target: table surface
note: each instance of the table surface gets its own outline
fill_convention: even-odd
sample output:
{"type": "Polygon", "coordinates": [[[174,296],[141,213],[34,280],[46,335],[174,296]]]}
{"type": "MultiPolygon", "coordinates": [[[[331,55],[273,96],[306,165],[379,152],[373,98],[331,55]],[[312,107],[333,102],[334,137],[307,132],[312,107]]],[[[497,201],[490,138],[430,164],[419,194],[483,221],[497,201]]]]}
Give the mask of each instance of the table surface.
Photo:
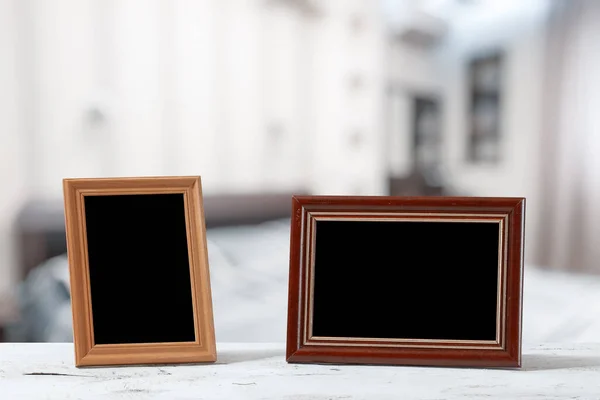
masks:
{"type": "Polygon", "coordinates": [[[284,344],[265,344],[219,343],[218,348],[218,360],[215,364],[195,365],[75,368],[72,344],[5,344],[0,344],[0,399],[170,399],[285,399],[289,400],[362,399],[486,399],[600,399],[600,344],[548,345],[524,346],[523,367],[519,370],[333,365],[290,364],[284,361],[284,344]]]}

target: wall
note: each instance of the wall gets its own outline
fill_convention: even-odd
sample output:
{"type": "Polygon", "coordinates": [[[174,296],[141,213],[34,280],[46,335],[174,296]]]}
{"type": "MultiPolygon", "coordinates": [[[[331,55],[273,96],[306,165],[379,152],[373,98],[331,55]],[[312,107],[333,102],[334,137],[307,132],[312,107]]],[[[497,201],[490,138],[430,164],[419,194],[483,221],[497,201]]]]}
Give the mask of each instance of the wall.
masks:
{"type": "Polygon", "coordinates": [[[377,2],[354,0],[337,0],[324,2],[318,1],[323,11],[322,18],[317,17],[311,31],[314,50],[311,69],[315,75],[310,87],[313,117],[308,119],[313,123],[307,130],[310,146],[309,157],[309,187],[317,194],[361,194],[374,195],[385,194],[386,189],[384,149],[385,143],[384,125],[385,53],[385,33],[377,2]]]}
{"type": "Polygon", "coordinates": [[[444,82],[447,169],[454,185],[472,195],[491,196],[522,196],[527,198],[526,234],[526,261],[534,263],[539,243],[540,210],[540,165],[542,133],[542,96],[544,61],[544,49],[546,9],[542,1],[492,3],[494,7],[464,14],[453,19],[449,35],[437,55],[437,74],[444,82]],[[497,165],[473,165],[466,163],[467,100],[466,61],[471,55],[500,47],[506,51],[503,111],[501,126],[503,160],[497,165]]]}
{"type": "Polygon", "coordinates": [[[224,192],[306,190],[321,194],[354,193],[383,194],[385,187],[382,156],[383,46],[382,22],[377,3],[369,0],[293,1],[216,0],[212,1],[178,0],[0,0],[0,154],[3,194],[0,198],[0,292],[10,285],[15,256],[10,229],[18,209],[26,198],[62,200],[62,178],[76,177],[172,175],[202,175],[205,194],[224,192]]]}
{"type": "MultiPolygon", "coordinates": [[[[377,3],[363,0],[320,2],[263,2],[240,0],[204,1],[125,0],[121,1],[27,0],[15,22],[26,33],[27,41],[22,45],[31,88],[28,108],[34,111],[29,160],[32,166],[31,186],[37,197],[61,197],[61,178],[83,176],[203,174],[206,192],[312,188],[316,191],[380,191],[377,179],[381,107],[383,40],[377,3]],[[364,85],[352,94],[351,83],[356,76],[364,85]],[[362,28],[353,31],[354,19],[359,19],[362,28]],[[354,138],[362,144],[352,147],[354,138]]],[[[13,0],[1,0],[6,4],[18,4],[13,0]]]]}
{"type": "Polygon", "coordinates": [[[19,132],[23,133],[25,115],[21,106],[23,99],[21,95],[22,82],[20,75],[19,65],[17,61],[19,52],[18,45],[18,27],[15,22],[17,12],[16,3],[5,1],[0,1],[0,89],[0,143],[0,182],[1,186],[0,203],[0,294],[8,288],[13,278],[11,269],[7,267],[13,264],[15,260],[13,248],[12,226],[14,221],[14,216],[26,194],[27,166],[24,160],[24,136],[14,133],[19,132]]]}

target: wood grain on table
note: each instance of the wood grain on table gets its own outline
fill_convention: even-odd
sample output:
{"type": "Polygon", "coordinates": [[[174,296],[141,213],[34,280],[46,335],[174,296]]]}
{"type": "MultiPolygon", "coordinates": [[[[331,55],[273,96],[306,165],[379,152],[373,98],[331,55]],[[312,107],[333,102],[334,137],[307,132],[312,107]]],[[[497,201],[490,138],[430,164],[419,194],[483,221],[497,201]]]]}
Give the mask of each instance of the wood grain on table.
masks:
{"type": "Polygon", "coordinates": [[[219,343],[218,348],[218,362],[209,365],[145,366],[110,368],[74,368],[73,344],[41,344],[0,344],[0,399],[7,399],[170,399],[295,399],[299,400],[352,399],[512,399],[600,399],[600,343],[567,345],[553,344],[524,346],[523,366],[520,370],[336,365],[309,365],[287,364],[284,359],[285,344],[267,344],[219,343]]]}

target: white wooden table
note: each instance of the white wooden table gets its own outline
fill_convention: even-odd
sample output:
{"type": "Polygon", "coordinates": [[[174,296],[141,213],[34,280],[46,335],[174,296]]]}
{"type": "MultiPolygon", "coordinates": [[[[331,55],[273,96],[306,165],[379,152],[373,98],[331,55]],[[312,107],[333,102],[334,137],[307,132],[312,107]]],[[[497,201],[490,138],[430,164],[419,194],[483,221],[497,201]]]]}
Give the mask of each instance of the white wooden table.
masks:
{"type": "Polygon", "coordinates": [[[284,359],[284,344],[243,344],[223,343],[218,346],[219,362],[209,365],[129,367],[109,368],[74,368],[72,344],[0,344],[0,400],[39,399],[228,399],[324,400],[329,399],[449,399],[600,399],[600,344],[554,345],[525,346],[523,359],[524,367],[520,370],[504,370],[478,369],[287,364],[284,359]]]}

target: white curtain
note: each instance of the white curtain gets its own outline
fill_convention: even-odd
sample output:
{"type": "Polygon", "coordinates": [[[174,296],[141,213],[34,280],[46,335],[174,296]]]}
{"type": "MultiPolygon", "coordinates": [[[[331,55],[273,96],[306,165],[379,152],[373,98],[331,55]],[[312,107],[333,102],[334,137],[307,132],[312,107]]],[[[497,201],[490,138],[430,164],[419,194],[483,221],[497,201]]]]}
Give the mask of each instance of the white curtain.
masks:
{"type": "Polygon", "coordinates": [[[600,2],[595,0],[554,0],[549,16],[546,69],[544,134],[543,139],[543,172],[542,191],[544,198],[542,239],[540,259],[548,268],[600,273],[600,2]]]}

